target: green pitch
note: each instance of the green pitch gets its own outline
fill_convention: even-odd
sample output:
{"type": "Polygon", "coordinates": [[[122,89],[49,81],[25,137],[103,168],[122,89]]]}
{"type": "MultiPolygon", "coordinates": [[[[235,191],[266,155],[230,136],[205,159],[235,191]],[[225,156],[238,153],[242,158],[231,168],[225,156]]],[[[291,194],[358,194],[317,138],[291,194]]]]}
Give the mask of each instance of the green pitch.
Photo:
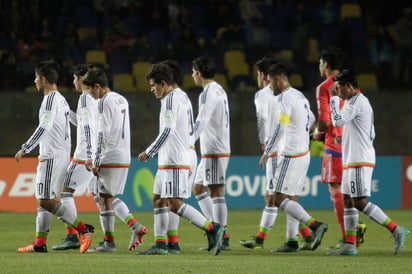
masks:
{"type": "MultiPolygon", "coordinates": [[[[334,257],[326,256],[326,247],[336,244],[340,237],[339,229],[332,210],[308,210],[318,220],[328,223],[329,227],[321,246],[315,251],[304,251],[292,254],[271,254],[270,249],[281,245],[285,240],[285,214],[281,212],[265,243],[265,250],[249,250],[239,245],[238,240],[248,238],[256,233],[262,210],[230,210],[228,219],[231,251],[222,251],[218,257],[198,249],[207,245],[207,240],[202,231],[181,218],[180,227],[180,243],[182,250],[181,255],[155,256],[138,256],[127,250],[130,232],[127,226],[117,219],[115,236],[118,252],[109,254],[95,253],[79,254],[78,250],[62,251],[53,251],[52,246],[58,244],[65,235],[65,229],[62,223],[54,218],[48,240],[48,253],[18,253],[17,248],[26,245],[35,239],[35,213],[12,213],[0,212],[0,261],[1,273],[222,273],[226,274],[231,273],[412,273],[412,235],[408,237],[404,250],[397,256],[393,255],[393,239],[386,229],[376,224],[361,213],[360,218],[367,226],[365,243],[359,250],[359,255],[355,257],[334,257]]],[[[138,249],[143,250],[153,245],[153,212],[134,212],[135,217],[149,228],[149,232],[143,239],[143,244],[138,249]]],[[[386,210],[387,214],[400,224],[412,230],[412,210],[386,210]]],[[[96,226],[92,246],[96,245],[103,239],[97,213],[79,213],[81,219],[96,226]]]]}

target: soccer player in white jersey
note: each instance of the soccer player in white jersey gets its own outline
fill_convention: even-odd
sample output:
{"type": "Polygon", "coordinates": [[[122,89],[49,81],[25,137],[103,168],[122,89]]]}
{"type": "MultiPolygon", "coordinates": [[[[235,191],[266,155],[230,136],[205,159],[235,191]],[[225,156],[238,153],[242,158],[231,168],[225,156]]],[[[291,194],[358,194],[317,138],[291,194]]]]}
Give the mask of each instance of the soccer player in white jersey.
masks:
{"type": "Polygon", "coordinates": [[[179,215],[184,217],[191,223],[205,231],[208,237],[209,243],[209,250],[215,247],[215,255],[218,255],[221,249],[224,229],[218,225],[206,219],[201,213],[191,206],[183,202],[183,199],[188,198],[191,190],[188,178],[191,162],[191,157],[190,146],[191,142],[190,133],[191,128],[190,105],[187,101],[189,99],[184,93],[177,90],[173,87],[174,80],[172,71],[168,65],[161,63],[152,66],[145,78],[150,81],[151,90],[157,98],[161,100],[161,108],[159,118],[159,134],[152,144],[144,151],[138,155],[138,159],[143,162],[157,155],[158,157],[158,170],[155,177],[153,202],[154,210],[154,223],[155,245],[147,250],[142,252],[136,252],[137,255],[168,255],[167,240],[167,234],[169,214],[170,210],[179,215]]]}
{"type": "Polygon", "coordinates": [[[345,241],[342,247],[336,250],[328,252],[328,255],[357,255],[356,240],[356,233],[358,221],[358,210],[363,211],[366,215],[377,223],[387,228],[392,234],[394,238],[394,255],[398,254],[402,249],[409,231],[406,227],[399,226],[389,217],[384,213],[380,207],[369,201],[367,197],[371,196],[371,189],[372,175],[375,164],[375,152],[373,144],[375,136],[373,109],[369,101],[358,88],[356,80],[352,73],[348,70],[344,70],[333,78],[334,82],[330,90],[333,96],[330,99],[331,120],[334,126],[338,127],[343,126],[342,146],[343,162],[342,192],[344,195],[344,223],[346,236],[345,241]],[[339,108],[339,97],[346,101],[342,109],[339,108]]]}
{"type": "Polygon", "coordinates": [[[39,145],[39,163],[37,168],[36,183],[36,196],[38,207],[36,221],[36,239],[34,243],[28,246],[19,248],[17,252],[47,252],[47,248],[46,243],[52,219],[52,213],[60,219],[77,230],[80,234],[80,253],[86,252],[91,242],[91,237],[94,230],[93,226],[85,224],[76,218],[78,217],[64,205],[55,199],[60,197],[63,181],[70,158],[71,141],[69,117],[70,111],[68,103],[62,95],[58,92],[57,85],[59,74],[59,65],[53,61],[45,61],[39,63],[35,69],[35,78],[34,82],[38,91],[43,93],[44,97],[39,112],[39,124],[32,136],[25,142],[15,156],[16,161],[19,162],[24,155],[30,152],[39,145]]]}
{"type": "Polygon", "coordinates": [[[225,196],[226,172],[230,157],[230,121],[229,108],[227,94],[220,84],[214,81],[215,71],[215,66],[213,62],[210,58],[202,56],[197,58],[192,61],[192,76],[196,85],[203,87],[203,91],[199,94],[198,113],[195,123],[194,129],[195,141],[200,137],[200,144],[201,160],[197,170],[193,190],[195,196],[202,211],[208,219],[220,224],[225,230],[223,249],[229,251],[229,238],[226,232],[227,222],[227,207],[225,196]],[[211,195],[206,191],[207,187],[211,195]]]}
{"type": "MultiPolygon", "coordinates": [[[[88,71],[84,77],[83,83],[95,99],[100,99],[98,105],[98,116],[97,135],[96,156],[94,160],[90,159],[86,159],[86,166],[88,170],[92,170],[97,179],[97,183],[96,190],[98,194],[99,200],[100,221],[104,232],[104,239],[99,246],[89,249],[88,252],[116,252],[116,246],[114,240],[115,208],[116,195],[123,194],[131,159],[130,146],[130,134],[129,105],[126,99],[118,93],[110,90],[105,72],[100,69],[95,68],[88,71]]],[[[132,232],[131,238],[129,246],[129,250],[136,248],[140,243],[143,236],[146,232],[146,228],[135,221],[130,227],[132,232]]],[[[123,203],[125,207],[123,211],[125,218],[133,219],[129,212],[127,206],[123,203]]]]}
{"type": "MultiPolygon", "coordinates": [[[[265,150],[266,144],[271,137],[275,127],[277,119],[278,104],[277,97],[272,90],[267,75],[269,68],[273,65],[277,63],[275,59],[267,57],[264,57],[256,62],[257,70],[257,82],[260,89],[256,92],[254,100],[256,108],[257,123],[258,135],[262,150],[265,150]]],[[[258,232],[251,239],[245,240],[240,240],[240,244],[247,248],[256,249],[261,249],[268,234],[274,224],[278,210],[275,204],[273,190],[273,185],[274,171],[276,170],[277,160],[278,148],[274,147],[266,164],[266,182],[265,203],[265,207],[262,213],[258,232]]],[[[307,227],[302,227],[301,232],[304,236],[304,239],[312,238],[310,229],[307,227]]],[[[287,228],[287,231],[293,231],[287,234],[293,234],[292,238],[297,241],[296,234],[294,234],[295,229],[290,229],[290,224],[287,228]]],[[[296,224],[296,230],[298,229],[298,225],[296,224]]]]}
{"type": "MultiPolygon", "coordinates": [[[[194,122],[193,115],[192,110],[193,112],[192,104],[186,92],[181,89],[178,84],[180,75],[180,71],[178,62],[174,60],[166,60],[161,63],[166,64],[171,69],[173,76],[173,87],[175,90],[175,92],[183,93],[187,98],[186,102],[189,104],[189,114],[190,124],[189,133],[191,141],[190,142],[190,147],[191,161],[189,173],[189,185],[192,186],[194,180],[197,167],[197,156],[194,144],[195,143],[193,131],[193,126],[194,122]]],[[[168,241],[168,248],[169,254],[180,254],[180,249],[178,235],[178,229],[179,225],[180,217],[172,211],[169,211],[169,222],[167,231],[168,241]]]]}
{"type": "MultiPolygon", "coordinates": [[[[260,160],[260,165],[262,169],[269,158],[273,148],[282,143],[278,152],[278,159],[273,186],[275,205],[285,211],[289,218],[293,218],[309,227],[313,231],[314,239],[310,250],[314,250],[319,246],[324,235],[328,228],[326,224],[317,221],[309,215],[299,203],[290,198],[300,194],[306,176],[310,161],[309,146],[309,131],[311,126],[315,119],[307,99],[301,92],[291,86],[288,80],[287,71],[286,67],[281,64],[276,64],[269,68],[268,73],[271,88],[278,97],[279,116],[272,136],[267,144],[264,152],[260,160]]],[[[286,244],[290,250],[287,252],[298,251],[298,245],[297,241],[288,241],[286,244]]]]}

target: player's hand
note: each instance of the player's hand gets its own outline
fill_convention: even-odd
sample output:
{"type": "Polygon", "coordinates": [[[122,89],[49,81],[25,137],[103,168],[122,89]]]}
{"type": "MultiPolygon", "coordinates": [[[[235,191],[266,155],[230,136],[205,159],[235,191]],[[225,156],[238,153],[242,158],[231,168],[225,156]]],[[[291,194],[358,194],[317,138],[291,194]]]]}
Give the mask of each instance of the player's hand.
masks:
{"type": "Polygon", "coordinates": [[[318,128],[315,128],[314,131],[313,130],[311,137],[312,135],[312,140],[319,141],[325,142],[324,141],[325,133],[318,130],[318,128]]]}
{"type": "Polygon", "coordinates": [[[144,150],[143,152],[142,152],[138,155],[138,159],[142,162],[148,162],[146,161],[150,158],[149,157],[144,150]]]}
{"type": "Polygon", "coordinates": [[[15,154],[15,158],[17,162],[20,162],[22,157],[26,154],[21,150],[20,150],[15,154]]]}
{"type": "Polygon", "coordinates": [[[263,154],[261,157],[259,164],[262,169],[264,169],[266,163],[269,157],[268,155],[263,154]]]}
{"type": "Polygon", "coordinates": [[[86,160],[85,166],[88,171],[92,171],[94,167],[93,160],[91,159],[87,159],[89,160],[86,160]]]}
{"type": "Polygon", "coordinates": [[[336,145],[341,145],[342,141],[342,136],[336,136],[334,142],[336,145]]]}

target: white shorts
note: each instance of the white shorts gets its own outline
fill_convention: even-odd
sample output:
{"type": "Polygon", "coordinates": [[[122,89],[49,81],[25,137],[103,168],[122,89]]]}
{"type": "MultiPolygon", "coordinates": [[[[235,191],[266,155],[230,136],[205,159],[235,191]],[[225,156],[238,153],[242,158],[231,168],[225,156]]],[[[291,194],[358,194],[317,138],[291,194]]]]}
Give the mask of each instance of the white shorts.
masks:
{"type": "Polygon", "coordinates": [[[274,176],[276,171],[278,156],[276,155],[269,158],[268,159],[266,163],[266,189],[269,195],[273,195],[274,183],[273,185],[274,180],[274,176]]]}
{"type": "Polygon", "coordinates": [[[226,172],[230,157],[215,157],[213,158],[202,158],[196,172],[195,184],[205,185],[206,186],[216,184],[226,184],[226,172]]]}
{"type": "Polygon", "coordinates": [[[351,195],[349,196],[353,197],[371,197],[371,185],[372,179],[373,167],[365,166],[359,166],[361,167],[347,168],[343,170],[341,190],[343,194],[351,195]]]}
{"type": "Polygon", "coordinates": [[[70,161],[70,157],[68,156],[66,157],[62,157],[43,160],[40,160],[37,167],[36,182],[36,190],[35,197],[38,199],[52,199],[59,198],[63,187],[63,182],[65,177],[66,171],[70,161]]]}
{"type": "Polygon", "coordinates": [[[123,194],[126,183],[129,168],[116,168],[100,167],[99,175],[97,183],[98,192],[104,194],[109,194],[113,196],[120,194],[123,194]]]}
{"type": "MultiPolygon", "coordinates": [[[[87,170],[84,162],[80,162],[78,161],[72,160],[67,170],[67,171],[64,182],[64,186],[77,191],[82,191],[88,188],[89,192],[93,192],[93,189],[90,189],[90,183],[94,177],[94,176],[93,172],[87,170]]],[[[95,180],[92,181],[95,182],[95,180]]]]}
{"type": "Polygon", "coordinates": [[[277,168],[276,169],[274,183],[274,192],[276,192],[292,196],[300,195],[302,191],[303,187],[306,177],[310,161],[310,155],[308,152],[307,154],[299,157],[283,156],[278,156],[277,168]]]}
{"type": "Polygon", "coordinates": [[[158,195],[162,198],[180,198],[185,199],[190,197],[191,191],[191,185],[189,185],[188,174],[190,170],[184,169],[158,169],[155,177],[153,193],[158,195]]]}

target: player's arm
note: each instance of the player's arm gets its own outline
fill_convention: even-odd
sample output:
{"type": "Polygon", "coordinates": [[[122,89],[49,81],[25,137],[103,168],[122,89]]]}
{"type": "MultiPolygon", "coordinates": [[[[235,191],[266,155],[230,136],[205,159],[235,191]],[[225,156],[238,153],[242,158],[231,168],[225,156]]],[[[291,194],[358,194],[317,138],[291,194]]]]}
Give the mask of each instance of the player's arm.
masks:
{"type": "Polygon", "coordinates": [[[85,136],[83,136],[85,140],[85,148],[87,159],[92,159],[92,151],[93,147],[92,140],[91,142],[93,132],[92,130],[95,126],[95,122],[92,118],[94,114],[91,112],[97,110],[91,107],[95,106],[90,102],[90,100],[94,100],[86,96],[84,96],[81,101],[80,115],[81,115],[83,123],[83,125],[82,125],[85,136]]]}
{"type": "Polygon", "coordinates": [[[358,114],[356,113],[356,109],[352,104],[350,99],[347,103],[346,103],[342,109],[341,110],[339,106],[340,102],[340,98],[337,96],[332,96],[330,100],[331,119],[334,127],[340,127],[344,125],[350,121],[354,119],[354,117],[358,114]]]}
{"type": "Polygon", "coordinates": [[[70,111],[69,120],[71,124],[74,124],[72,125],[77,126],[77,116],[75,112],[71,110],[70,111]]]}
{"type": "Polygon", "coordinates": [[[155,156],[164,145],[170,137],[170,136],[174,134],[176,123],[175,115],[172,110],[166,110],[163,115],[164,127],[160,130],[159,134],[155,140],[145,151],[147,157],[151,158],[155,156]]]}
{"type": "Polygon", "coordinates": [[[255,97],[256,116],[257,120],[257,129],[259,141],[262,146],[262,148],[265,144],[265,136],[266,138],[265,127],[267,118],[265,117],[264,106],[264,102],[262,102],[259,98],[258,94],[256,94],[255,97]]]}
{"type": "Polygon", "coordinates": [[[196,119],[194,127],[194,132],[195,140],[197,140],[207,124],[210,120],[213,112],[217,104],[216,100],[211,96],[210,91],[209,95],[204,98],[199,107],[199,112],[196,119]]]}
{"type": "Polygon", "coordinates": [[[329,97],[329,91],[325,89],[323,85],[322,84],[317,92],[318,94],[317,98],[318,110],[318,124],[313,134],[313,139],[317,140],[321,140],[325,138],[324,137],[325,133],[330,126],[331,124],[330,116],[329,97]]]}

